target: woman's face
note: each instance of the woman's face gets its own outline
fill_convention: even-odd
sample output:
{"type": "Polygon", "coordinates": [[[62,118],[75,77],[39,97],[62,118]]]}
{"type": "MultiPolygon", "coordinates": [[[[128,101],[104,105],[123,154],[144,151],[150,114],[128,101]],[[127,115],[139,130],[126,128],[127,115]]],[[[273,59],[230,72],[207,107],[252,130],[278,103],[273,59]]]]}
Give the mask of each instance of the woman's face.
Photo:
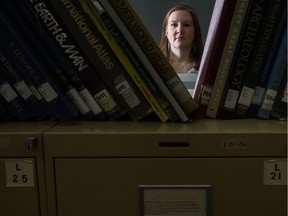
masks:
{"type": "Polygon", "coordinates": [[[184,10],[179,10],[171,13],[168,19],[166,31],[166,34],[172,48],[180,49],[184,48],[191,49],[192,43],[194,39],[195,28],[194,25],[193,19],[191,15],[188,11],[184,10]]]}

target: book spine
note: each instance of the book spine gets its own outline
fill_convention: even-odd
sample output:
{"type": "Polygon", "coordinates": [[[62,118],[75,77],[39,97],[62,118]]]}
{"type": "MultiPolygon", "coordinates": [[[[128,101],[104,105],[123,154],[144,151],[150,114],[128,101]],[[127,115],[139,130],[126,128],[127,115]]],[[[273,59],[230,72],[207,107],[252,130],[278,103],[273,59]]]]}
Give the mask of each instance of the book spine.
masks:
{"type": "Polygon", "coordinates": [[[284,17],[282,12],[286,11],[288,9],[285,7],[283,7],[285,2],[284,0],[280,1],[275,1],[271,8],[272,8],[267,16],[264,21],[264,25],[261,30],[260,34],[255,50],[254,54],[252,56],[251,63],[248,68],[243,87],[236,106],[235,117],[238,118],[246,118],[249,107],[253,97],[255,88],[261,75],[263,71],[262,67],[267,60],[268,53],[270,52],[270,43],[272,46],[274,36],[277,31],[277,25],[281,25],[280,32],[283,28],[284,20],[286,20],[286,16],[284,17]]]}
{"type": "Polygon", "coordinates": [[[150,90],[164,110],[165,110],[171,121],[175,121],[179,120],[179,119],[176,113],[164,94],[159,87],[156,82],[150,74],[131,46],[129,44],[127,40],[124,36],[120,30],[108,14],[107,12],[103,11],[103,13],[101,13],[100,17],[103,21],[103,22],[107,27],[113,36],[120,45],[126,54],[131,60],[132,63],[137,70],[142,79],[145,81],[150,90]]]}
{"type": "Polygon", "coordinates": [[[2,0],[1,4],[5,10],[11,16],[15,23],[22,32],[26,39],[30,44],[33,49],[37,55],[41,56],[41,60],[40,58],[39,61],[45,59],[45,64],[51,73],[51,74],[58,82],[65,91],[68,96],[83,118],[87,120],[94,118],[94,115],[88,107],[73,84],[69,80],[63,70],[60,66],[59,62],[52,58],[52,56],[56,56],[61,59],[61,56],[57,56],[57,51],[53,49],[53,44],[49,43],[50,40],[44,40],[49,38],[42,37],[38,34],[35,33],[40,31],[33,28],[37,27],[29,18],[27,12],[25,17],[22,13],[23,9],[26,11],[23,7],[26,7],[25,3],[21,0],[15,0],[12,5],[12,2],[8,0],[2,0]],[[49,45],[49,48],[45,48],[44,44],[49,45]],[[49,49],[52,52],[48,52],[49,49]]]}
{"type": "Polygon", "coordinates": [[[277,23],[278,28],[275,33],[274,37],[273,42],[270,43],[267,60],[265,60],[263,69],[261,68],[262,72],[254,91],[254,93],[247,114],[248,117],[253,117],[253,118],[257,117],[257,113],[264,95],[266,84],[267,86],[268,79],[272,69],[275,58],[277,54],[281,40],[281,37],[284,32],[287,25],[287,11],[286,7],[283,7],[282,13],[281,15],[280,22],[277,23]]]}
{"type": "Polygon", "coordinates": [[[80,45],[96,71],[106,84],[117,99],[119,104],[127,111],[132,120],[136,121],[142,119],[150,114],[152,110],[151,107],[137,87],[131,79],[105,39],[82,8],[79,1],[70,0],[54,1],[46,0],[50,3],[51,9],[55,10],[55,11],[62,20],[64,25],[74,38],[77,38],[78,45],[80,45]]]}
{"type": "Polygon", "coordinates": [[[103,22],[100,17],[100,13],[99,9],[102,10],[101,6],[98,4],[98,8],[89,0],[79,0],[83,8],[90,17],[93,22],[105,39],[116,55],[130,76],[150,104],[152,108],[162,122],[165,122],[169,120],[169,118],[165,111],[162,107],[158,102],[138,72],[134,66],[128,58],[128,57],[122,48],[109,30],[103,22]]]}
{"type": "Polygon", "coordinates": [[[1,9],[1,13],[2,15],[0,19],[1,29],[3,29],[2,40],[6,50],[12,54],[18,61],[19,64],[22,64],[29,68],[29,75],[32,81],[42,96],[53,110],[57,118],[61,121],[66,121],[71,119],[75,117],[78,113],[73,104],[66,94],[62,90],[56,81],[50,76],[48,71],[45,65],[42,65],[40,59],[31,51],[33,50],[29,45],[21,33],[17,31],[17,29],[9,19],[7,14],[1,9]]]}
{"type": "MultiPolygon", "coordinates": [[[[175,112],[176,112],[179,119],[184,122],[190,121],[190,117],[181,106],[177,99],[175,95],[171,90],[166,81],[162,78],[160,74],[153,65],[151,61],[149,59],[147,54],[141,48],[137,41],[125,24],[119,17],[115,11],[113,9],[109,2],[105,1],[98,1],[115,24],[117,26],[121,33],[128,43],[132,48],[134,52],[138,57],[141,61],[144,66],[145,66],[146,70],[164,95],[175,112]]],[[[178,82],[181,82],[180,78],[178,82]]]]}
{"type": "MultiPolygon", "coordinates": [[[[85,86],[79,76],[77,72],[69,62],[66,56],[61,53],[61,51],[57,45],[51,38],[42,26],[42,25],[35,17],[31,12],[24,1],[20,0],[13,1],[13,6],[15,7],[15,11],[17,11],[19,16],[28,24],[28,22],[32,32],[36,34],[39,39],[42,40],[42,44],[50,55],[52,57],[53,61],[57,63],[63,72],[67,77],[72,85],[77,89],[77,93],[81,96],[78,100],[75,100],[76,103],[80,103],[77,106],[85,119],[90,119],[90,113],[95,116],[96,119],[102,120],[107,118],[106,114],[103,111],[96,101],[85,86]]],[[[11,1],[7,0],[11,5],[11,1]]]]}
{"type": "MultiPolygon", "coordinates": [[[[91,65],[91,63],[83,53],[82,49],[78,45],[78,44],[75,40],[63,26],[60,20],[56,17],[54,12],[48,6],[44,1],[38,0],[35,1],[25,0],[25,2],[31,12],[40,23],[61,51],[61,52],[66,58],[76,71],[87,89],[100,106],[103,111],[108,115],[109,119],[118,119],[126,113],[117,103],[115,99],[111,94],[107,87],[103,82],[101,78],[95,73],[95,69],[91,65]]],[[[91,99],[89,105],[98,105],[92,101],[91,99]]],[[[97,114],[100,110],[97,112],[97,107],[94,107],[97,114]]]]}
{"type": "Polygon", "coordinates": [[[9,55],[8,57],[3,51],[1,45],[0,46],[0,70],[2,74],[14,88],[22,98],[25,102],[27,106],[32,112],[35,116],[37,120],[41,120],[47,117],[47,112],[45,108],[43,103],[35,96],[19,70],[16,67],[9,59],[9,55]]]}
{"type": "Polygon", "coordinates": [[[200,66],[199,71],[198,77],[196,81],[195,88],[193,93],[193,97],[196,102],[199,106],[194,115],[200,118],[205,117],[207,106],[208,105],[216,75],[217,69],[218,69],[226,39],[228,34],[233,15],[237,13],[239,9],[241,4],[245,5],[248,0],[234,1],[220,0],[215,1],[215,2],[207,35],[200,66]]]}
{"type": "Polygon", "coordinates": [[[256,116],[262,119],[269,119],[270,115],[275,99],[276,96],[282,80],[283,76],[287,76],[287,27],[281,39],[281,44],[278,51],[268,82],[265,90],[264,97],[261,103],[260,107],[256,116]]]}
{"type": "Polygon", "coordinates": [[[9,111],[21,121],[25,121],[34,119],[34,114],[29,110],[24,101],[25,100],[22,100],[17,93],[3,75],[0,72],[0,97],[2,97],[2,101],[4,100],[5,104],[6,103],[9,110],[9,111]]]}
{"type": "Polygon", "coordinates": [[[7,57],[11,63],[22,76],[24,80],[33,94],[41,104],[43,104],[44,108],[46,111],[49,117],[48,118],[52,120],[56,120],[57,118],[52,106],[50,106],[48,102],[45,98],[40,92],[40,91],[37,87],[33,81],[33,75],[35,75],[35,77],[37,77],[36,73],[34,74],[34,72],[33,67],[30,66],[30,62],[26,59],[24,54],[22,53],[20,49],[15,48],[15,44],[11,44],[11,46],[3,46],[1,47],[2,51],[7,57]]]}
{"type": "Polygon", "coordinates": [[[241,33],[240,38],[237,45],[236,52],[233,58],[228,74],[227,82],[226,82],[223,94],[220,101],[219,108],[217,114],[217,118],[230,119],[235,117],[236,105],[238,100],[247,74],[248,68],[255,50],[256,45],[259,37],[259,33],[263,25],[263,22],[267,12],[266,8],[270,0],[255,0],[252,4],[252,9],[248,14],[247,18],[244,22],[244,28],[241,33]]]}
{"type": "Polygon", "coordinates": [[[211,92],[206,110],[205,116],[209,118],[217,118],[217,114],[219,107],[221,99],[228,76],[228,74],[233,57],[236,51],[236,49],[242,29],[244,24],[245,18],[247,14],[250,9],[252,2],[252,0],[245,1],[237,1],[237,5],[233,16],[231,22],[226,40],[219,64],[218,68],[216,71],[216,75],[211,92]]]}
{"type": "MultiPolygon", "coordinates": [[[[147,29],[129,2],[125,0],[110,1],[105,3],[105,1],[101,0],[102,5],[110,5],[119,18],[129,30],[140,47],[146,55],[148,59],[161,77],[175,96],[178,102],[186,114],[189,116],[199,107],[192,98],[186,87],[184,85],[179,78],[177,74],[172,67],[147,29]]],[[[110,13],[105,6],[108,13],[110,13]]]]}
{"type": "MultiPolygon", "coordinates": [[[[275,99],[275,101],[271,111],[271,116],[280,120],[287,120],[287,100],[288,96],[287,85],[287,75],[284,75],[282,81],[275,99]]],[[[287,68],[286,69],[287,71],[287,68]]]]}

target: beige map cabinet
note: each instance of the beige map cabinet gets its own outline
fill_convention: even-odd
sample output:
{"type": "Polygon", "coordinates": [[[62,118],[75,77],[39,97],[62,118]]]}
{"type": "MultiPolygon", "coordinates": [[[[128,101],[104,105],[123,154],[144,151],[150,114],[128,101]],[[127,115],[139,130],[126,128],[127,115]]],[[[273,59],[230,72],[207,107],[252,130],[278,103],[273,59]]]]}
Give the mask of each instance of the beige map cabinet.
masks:
{"type": "MultiPolygon", "coordinates": [[[[185,186],[210,188],[205,197],[206,205],[196,205],[204,200],[200,197],[194,196],[194,215],[232,216],[287,216],[287,122],[269,120],[267,121],[252,119],[223,121],[222,120],[194,120],[191,124],[148,122],[84,122],[80,121],[57,125],[44,133],[46,173],[47,179],[47,195],[49,216],[125,216],[137,216],[156,215],[154,211],[145,206],[151,213],[140,214],[140,209],[145,200],[145,205],[157,196],[157,192],[151,197],[140,199],[139,186],[162,188],[167,186],[178,187],[185,186]]],[[[161,206],[156,206],[163,216],[167,215],[172,216],[184,215],[179,213],[171,214],[165,213],[161,206]]],[[[177,196],[172,190],[172,202],[177,202],[177,196]]]]}
{"type": "Polygon", "coordinates": [[[45,176],[43,146],[43,132],[56,123],[49,122],[23,122],[4,123],[0,123],[0,216],[47,216],[47,208],[45,176]]]}

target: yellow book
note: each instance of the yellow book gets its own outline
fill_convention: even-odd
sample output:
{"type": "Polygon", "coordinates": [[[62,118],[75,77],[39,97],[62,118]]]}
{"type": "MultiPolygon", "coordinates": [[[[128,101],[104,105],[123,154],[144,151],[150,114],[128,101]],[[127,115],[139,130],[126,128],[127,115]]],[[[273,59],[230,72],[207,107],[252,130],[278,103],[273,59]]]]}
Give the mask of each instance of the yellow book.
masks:
{"type": "Polygon", "coordinates": [[[163,122],[169,121],[169,117],[163,107],[160,105],[151,92],[134,67],[120,46],[113,36],[102,21],[100,17],[100,13],[101,13],[91,0],[80,0],[80,2],[82,6],[85,11],[89,16],[102,35],[103,35],[105,39],[124,67],[128,73],[140,90],[144,96],[150,104],[153,110],[158,116],[161,120],[163,122]]]}

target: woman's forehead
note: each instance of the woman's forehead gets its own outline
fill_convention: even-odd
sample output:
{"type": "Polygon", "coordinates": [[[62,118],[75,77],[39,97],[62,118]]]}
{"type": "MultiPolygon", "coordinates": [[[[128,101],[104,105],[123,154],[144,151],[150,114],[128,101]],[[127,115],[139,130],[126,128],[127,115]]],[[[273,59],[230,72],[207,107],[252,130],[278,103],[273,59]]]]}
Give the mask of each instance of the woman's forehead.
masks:
{"type": "Polygon", "coordinates": [[[183,21],[188,21],[193,22],[193,19],[190,13],[186,10],[176,10],[172,12],[171,13],[168,18],[168,22],[183,21]]]}

